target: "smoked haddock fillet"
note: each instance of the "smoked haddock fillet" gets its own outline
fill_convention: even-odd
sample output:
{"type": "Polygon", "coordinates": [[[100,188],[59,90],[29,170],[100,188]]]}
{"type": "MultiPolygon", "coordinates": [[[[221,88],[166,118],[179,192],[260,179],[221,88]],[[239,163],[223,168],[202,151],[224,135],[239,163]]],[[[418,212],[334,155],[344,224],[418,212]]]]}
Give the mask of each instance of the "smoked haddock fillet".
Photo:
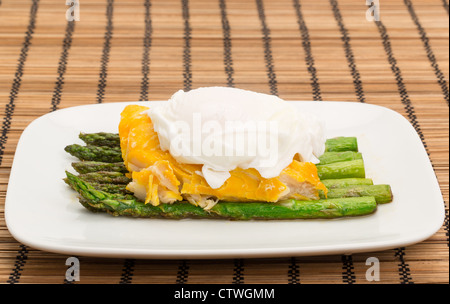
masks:
{"type": "Polygon", "coordinates": [[[157,133],[153,130],[153,124],[145,111],[150,108],[138,105],[129,105],[122,111],[119,127],[120,142],[123,159],[132,179],[126,188],[134,193],[136,197],[156,206],[162,203],[173,203],[177,201],[186,200],[193,204],[208,209],[212,208],[219,200],[244,202],[253,201],[275,202],[286,199],[309,200],[319,200],[319,190],[327,192],[326,188],[319,179],[316,166],[312,163],[304,162],[294,159],[290,165],[284,169],[278,177],[267,179],[262,177],[257,170],[237,168],[230,172],[231,176],[219,189],[212,189],[200,174],[203,165],[178,163],[167,151],[161,150],[157,133]]]}

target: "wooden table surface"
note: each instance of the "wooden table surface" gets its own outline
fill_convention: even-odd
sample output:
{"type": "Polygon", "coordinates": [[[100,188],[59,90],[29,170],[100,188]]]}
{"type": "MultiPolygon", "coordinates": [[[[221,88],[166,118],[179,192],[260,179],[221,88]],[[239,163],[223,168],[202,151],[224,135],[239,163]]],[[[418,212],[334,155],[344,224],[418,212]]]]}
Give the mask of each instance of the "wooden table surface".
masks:
{"type": "Polygon", "coordinates": [[[346,101],[368,103],[387,107],[405,116],[415,128],[428,152],[440,184],[446,205],[445,223],[438,232],[426,241],[411,246],[389,250],[348,255],[259,259],[201,260],[141,260],[80,257],[80,283],[291,283],[360,284],[369,283],[366,279],[366,258],[377,257],[380,261],[380,281],[371,284],[449,283],[449,231],[448,210],[449,188],[449,11],[448,0],[381,0],[380,21],[367,21],[365,1],[343,0],[80,0],[80,21],[68,22],[65,17],[68,8],[62,0],[0,0],[0,113],[1,119],[0,158],[0,283],[69,283],[65,278],[67,256],[37,250],[17,242],[7,230],[4,215],[4,204],[10,171],[18,139],[26,126],[37,117],[58,109],[89,104],[144,100],[166,100],[178,89],[187,90],[205,86],[232,86],[277,95],[286,100],[346,101]]]}

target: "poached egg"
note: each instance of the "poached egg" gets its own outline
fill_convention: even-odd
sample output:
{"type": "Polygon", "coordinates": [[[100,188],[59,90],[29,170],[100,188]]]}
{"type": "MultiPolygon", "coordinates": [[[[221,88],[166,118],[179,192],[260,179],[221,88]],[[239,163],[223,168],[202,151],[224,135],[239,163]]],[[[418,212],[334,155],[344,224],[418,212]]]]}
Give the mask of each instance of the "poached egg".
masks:
{"type": "Polygon", "coordinates": [[[152,107],[145,112],[151,120],[163,151],[167,151],[180,163],[202,165],[202,170],[197,173],[205,178],[210,187],[214,189],[221,187],[230,176],[230,171],[239,168],[243,169],[254,168],[266,179],[276,177],[297,157],[303,162],[319,163],[318,157],[325,152],[325,140],[324,123],[312,114],[301,111],[292,104],[278,97],[235,88],[221,87],[205,87],[185,92],[181,90],[175,93],[169,101],[152,107]]]}

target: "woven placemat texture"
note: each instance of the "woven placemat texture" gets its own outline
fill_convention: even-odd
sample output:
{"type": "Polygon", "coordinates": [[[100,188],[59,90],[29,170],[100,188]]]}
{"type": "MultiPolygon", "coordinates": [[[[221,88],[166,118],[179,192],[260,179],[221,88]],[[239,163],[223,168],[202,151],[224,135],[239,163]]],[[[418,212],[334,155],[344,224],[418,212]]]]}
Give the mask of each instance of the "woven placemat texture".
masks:
{"type": "Polygon", "coordinates": [[[79,257],[81,265],[81,283],[289,283],[366,284],[367,257],[377,257],[380,261],[380,281],[371,284],[449,283],[449,267],[448,203],[449,197],[449,88],[449,13],[448,0],[397,0],[381,1],[381,21],[367,21],[365,1],[337,0],[80,0],[80,22],[68,22],[65,17],[68,8],[62,0],[0,0],[0,283],[68,283],[65,278],[67,256],[35,250],[17,242],[7,230],[4,217],[4,203],[10,171],[18,139],[26,126],[37,117],[58,109],[89,104],[144,100],[166,100],[178,89],[188,90],[204,86],[231,86],[277,95],[286,100],[344,101],[368,103],[387,107],[405,116],[415,128],[428,152],[440,184],[446,205],[446,220],[440,231],[424,242],[404,248],[342,256],[300,257],[264,259],[208,260],[134,260],[79,257]]]}

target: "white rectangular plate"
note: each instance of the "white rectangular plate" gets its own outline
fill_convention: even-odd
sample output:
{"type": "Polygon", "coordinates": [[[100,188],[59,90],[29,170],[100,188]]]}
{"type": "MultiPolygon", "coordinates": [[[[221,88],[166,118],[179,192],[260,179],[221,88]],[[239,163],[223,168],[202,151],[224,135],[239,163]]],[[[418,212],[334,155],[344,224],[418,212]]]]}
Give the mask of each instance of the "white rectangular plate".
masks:
{"type": "Polygon", "coordinates": [[[367,174],[377,184],[391,184],[395,198],[392,203],[379,206],[375,213],[368,216],[330,220],[238,221],[195,219],[175,220],[130,218],[91,213],[78,204],[77,195],[63,181],[65,170],[71,170],[70,163],[77,160],[64,151],[65,146],[76,142],[82,143],[78,138],[79,132],[116,132],[121,112],[127,103],[118,103],[83,106],[61,110],[42,116],[31,123],[22,134],[16,152],[8,187],[5,210],[8,229],[18,241],[37,249],[71,255],[110,257],[173,259],[186,258],[216,258],[271,257],[334,254],[345,254],[388,249],[411,244],[427,239],[441,227],[444,219],[444,205],[441,192],[427,154],[416,132],[407,120],[399,114],[389,109],[373,105],[341,102],[292,102],[299,108],[317,115],[326,121],[328,137],[343,136],[356,136],[365,161],[367,174]]]}

